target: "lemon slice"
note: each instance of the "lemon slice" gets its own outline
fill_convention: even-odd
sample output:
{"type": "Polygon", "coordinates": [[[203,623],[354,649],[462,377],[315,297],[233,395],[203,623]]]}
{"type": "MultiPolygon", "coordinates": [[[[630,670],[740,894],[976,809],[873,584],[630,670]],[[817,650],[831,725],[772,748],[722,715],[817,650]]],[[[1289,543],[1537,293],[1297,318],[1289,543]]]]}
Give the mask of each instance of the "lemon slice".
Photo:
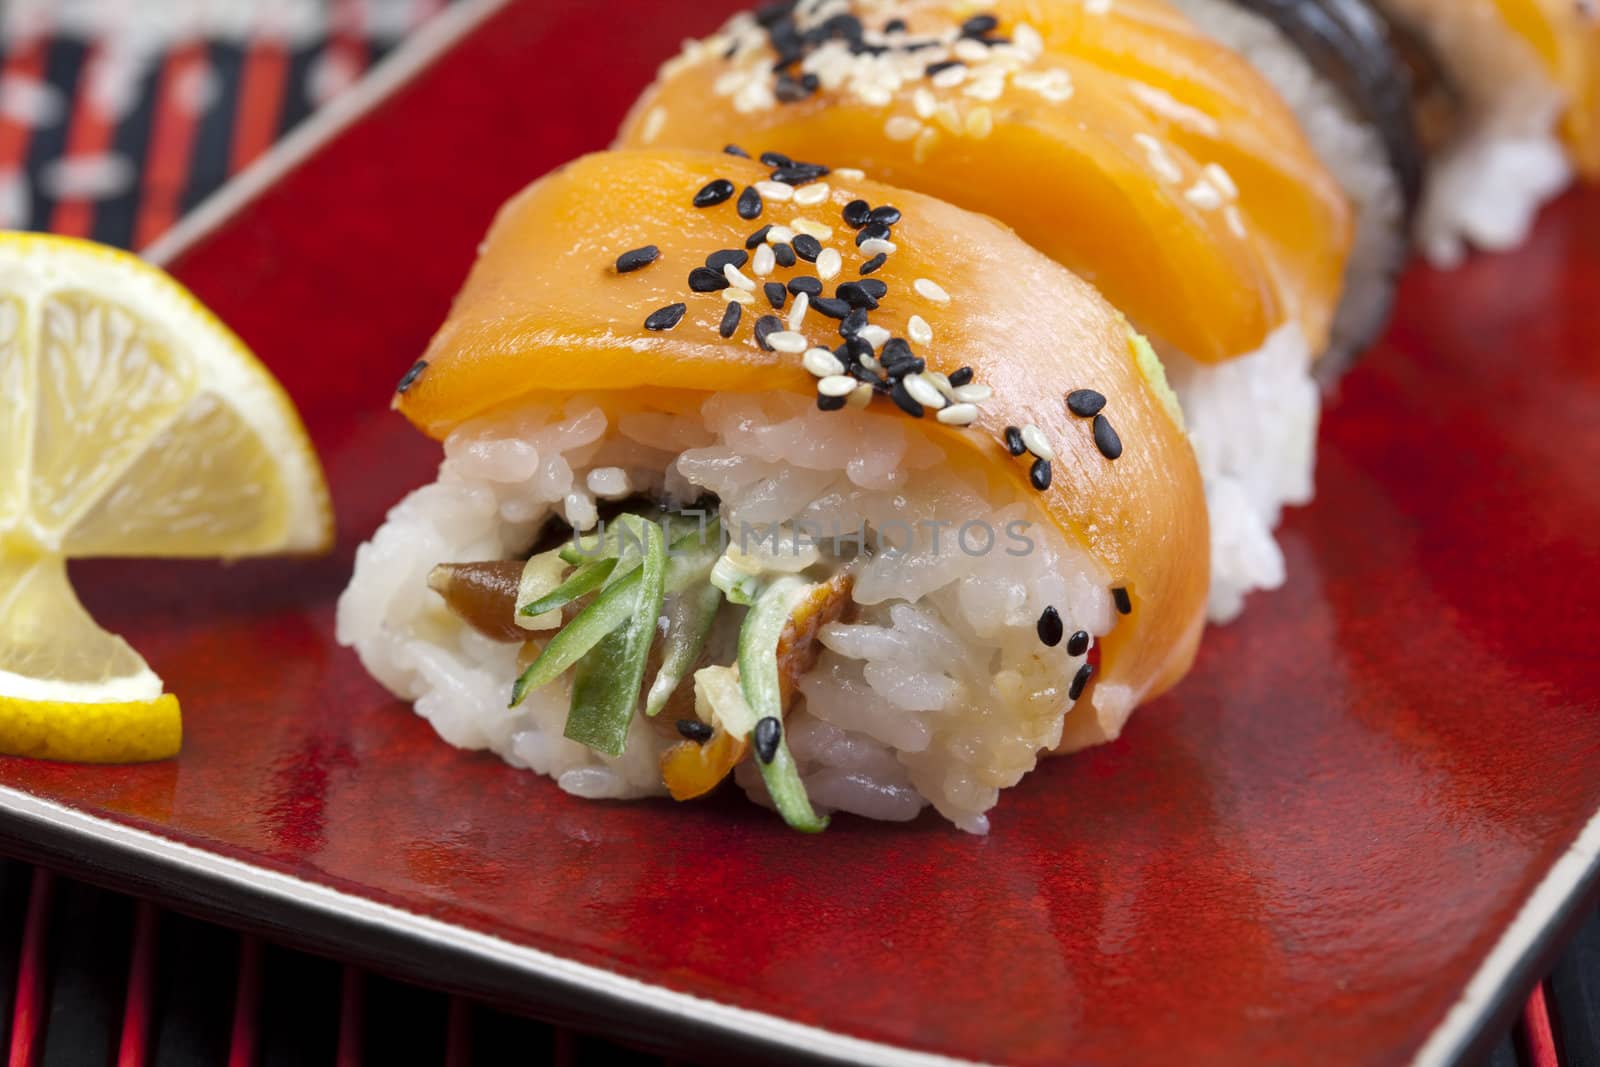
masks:
{"type": "Polygon", "coordinates": [[[68,581],[66,560],[85,557],[224,557],[320,551],[332,542],[331,510],[321,468],[296,412],[282,388],[241,342],[168,275],[132,256],[89,242],[41,235],[0,232],[0,752],[91,762],[125,762],[175,755],[181,736],[178,704],[130,644],[100,628],[83,608],[68,581]]]}

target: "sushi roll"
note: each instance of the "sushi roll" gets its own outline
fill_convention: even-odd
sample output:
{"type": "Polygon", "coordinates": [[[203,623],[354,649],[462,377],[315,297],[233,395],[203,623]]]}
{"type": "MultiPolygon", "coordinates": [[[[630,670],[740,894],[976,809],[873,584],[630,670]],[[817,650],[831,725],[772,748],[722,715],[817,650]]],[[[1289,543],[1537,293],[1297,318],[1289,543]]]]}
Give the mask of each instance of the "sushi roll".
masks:
{"type": "Polygon", "coordinates": [[[908,820],[929,804],[961,829],[983,833],[996,800],[1049,750],[1068,751],[1117,736],[1132,711],[1187,671],[1203,628],[1208,556],[1204,492],[1177,406],[1153,350],[1094,289],[990,219],[846,170],[791,157],[782,169],[728,153],[617,151],[583,157],[533,184],[502,208],[445,323],[399,384],[393,406],[444,448],[437,480],[405,497],[363,547],[338,608],[338,638],[452,745],[492,751],[585,797],[700,796],[729,778],[800,830],[820,830],[830,811],[908,820]]]}
{"type": "Polygon", "coordinates": [[[1592,0],[1375,0],[1407,45],[1403,50],[1422,76],[1415,80],[1420,104],[1427,104],[1433,156],[1417,230],[1421,250],[1435,265],[1452,266],[1472,247],[1498,252],[1522,243],[1541,205],[1565,189],[1576,177],[1600,179],[1600,4],[1592,0]]]}
{"type": "Polygon", "coordinates": [[[1285,562],[1272,534],[1284,507],[1310,500],[1320,398],[1317,370],[1341,367],[1383,322],[1405,245],[1407,192],[1416,186],[1414,145],[1406,129],[1387,138],[1372,119],[1407,107],[1368,67],[1334,63],[1354,50],[1325,48],[1320,67],[1268,19],[1220,0],[1173,5],[1161,0],[1012,0],[979,6],[954,0],[799,0],[736,16],[713,37],[687,43],[636,104],[617,138],[620,145],[710,147],[729,141],[790,153],[845,153],[884,179],[998,218],[1030,243],[1094,284],[1156,344],[1182,403],[1206,485],[1213,537],[1210,615],[1219,622],[1236,617],[1248,591],[1282,584],[1285,562]],[[1277,90],[1250,59],[1284,84],[1277,90]]]}

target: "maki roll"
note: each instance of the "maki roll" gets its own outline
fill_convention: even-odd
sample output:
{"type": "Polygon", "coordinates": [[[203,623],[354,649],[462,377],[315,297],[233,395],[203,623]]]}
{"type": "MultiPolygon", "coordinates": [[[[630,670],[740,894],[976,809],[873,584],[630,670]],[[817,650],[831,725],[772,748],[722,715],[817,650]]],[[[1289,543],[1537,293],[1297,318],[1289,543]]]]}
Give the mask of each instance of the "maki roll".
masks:
{"type": "Polygon", "coordinates": [[[1389,17],[1414,70],[1419,107],[1426,110],[1433,157],[1417,231],[1421,248],[1431,261],[1445,267],[1459,262],[1469,246],[1490,250],[1505,250],[1523,242],[1540,206],[1566,188],[1576,175],[1591,181],[1600,178],[1600,5],[1591,0],[1375,0],[1389,17]]]}
{"type": "Polygon", "coordinates": [[[820,830],[831,810],[908,820],[928,804],[964,830],[984,833],[999,792],[1034,767],[1039,755],[1115,738],[1133,709],[1173,684],[1190,666],[1203,624],[1208,552],[1203,490],[1178,409],[1153,350],[1096,291],[992,220],[846,170],[789,158],[781,168],[730,154],[666,150],[588,155],[531,185],[502,208],[444,325],[398,386],[394,407],[444,447],[438,479],[402,500],[361,550],[338,611],[338,638],[453,745],[492,751],[585,797],[701,796],[729,777],[799,830],[820,830]]]}
{"type": "Polygon", "coordinates": [[[618,144],[712,148],[728,142],[796,154],[843,153],[884,179],[998,218],[1033,245],[1094,284],[1158,347],[1183,406],[1206,486],[1213,535],[1210,615],[1219,622],[1236,616],[1248,591],[1282,584],[1284,559],[1271,534],[1284,506],[1310,500],[1320,393],[1315,368],[1340,366],[1383,322],[1404,244],[1406,189],[1416,182],[1406,136],[1389,143],[1367,118],[1388,104],[1372,78],[1335,86],[1267,21],[1223,3],[1181,5],[1212,17],[1208,29],[1165,0],[1009,0],[977,7],[952,0],[799,0],[736,16],[713,37],[688,43],[634,106],[618,144]],[[1233,46],[1265,31],[1258,52],[1279,56],[1296,91],[1291,103],[1233,46]]]}

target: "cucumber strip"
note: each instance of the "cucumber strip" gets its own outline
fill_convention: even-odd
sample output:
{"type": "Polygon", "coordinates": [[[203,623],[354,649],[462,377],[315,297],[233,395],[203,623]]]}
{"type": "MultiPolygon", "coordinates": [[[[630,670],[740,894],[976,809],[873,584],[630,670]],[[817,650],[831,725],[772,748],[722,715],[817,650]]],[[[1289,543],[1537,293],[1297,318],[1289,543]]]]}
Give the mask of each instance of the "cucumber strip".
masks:
{"type": "Polygon", "coordinates": [[[615,559],[594,560],[579,566],[564,581],[542,596],[518,609],[519,616],[535,616],[559,609],[602,585],[618,565],[615,559]]]}
{"type": "Polygon", "coordinates": [[[710,582],[726,596],[730,603],[747,606],[753,603],[761,587],[759,578],[739,567],[725,552],[716,562],[711,571],[710,582]]]}
{"type": "MultiPolygon", "coordinates": [[[[618,520],[606,523],[601,534],[578,534],[575,541],[571,539],[557,551],[564,562],[575,565],[602,559],[616,558],[622,554],[623,539],[618,532],[618,520]]],[[[681,540],[687,531],[697,531],[704,525],[709,539],[712,524],[716,522],[715,518],[705,519],[652,509],[645,509],[638,512],[627,513],[623,516],[634,515],[657,523],[663,527],[668,544],[674,545],[681,540]]],[[[631,535],[626,542],[637,548],[637,535],[631,535]]]]}
{"type": "MultiPolygon", "coordinates": [[[[810,583],[793,575],[778,578],[754,601],[741,629],[738,647],[741,689],[758,720],[770,717],[782,722],[783,713],[777,655],[777,643],[793,610],[810,588],[810,583]]],[[[815,814],[784,737],[781,733],[770,761],[757,758],[756,763],[777,809],[791,828],[810,833],[822,832],[828,824],[828,818],[815,814]]]]}
{"type": "MultiPolygon", "coordinates": [[[[560,584],[567,567],[560,557],[558,550],[552,550],[532,556],[524,566],[516,597],[516,604],[521,605],[535,601],[560,584]]],[[[530,617],[514,611],[513,620],[519,627],[533,631],[554,630],[561,625],[561,612],[555,611],[530,617]]]]}
{"type": "Polygon", "coordinates": [[[638,525],[644,537],[643,555],[630,605],[631,617],[623,625],[606,634],[577,664],[569,710],[564,735],[606,755],[619,756],[624,752],[628,730],[635,709],[664,596],[667,562],[665,540],[660,525],[639,519],[638,525]]]}
{"type": "MultiPolygon", "coordinates": [[[[643,571],[636,570],[621,581],[605,588],[563,628],[553,636],[540,655],[520,676],[513,687],[510,706],[515,707],[531,692],[549,683],[574,664],[630,616],[643,571]]],[[[676,593],[705,580],[719,550],[715,544],[690,551],[699,534],[689,534],[674,545],[675,552],[666,559],[665,591],[676,593]]]]}
{"type": "Polygon", "coordinates": [[[707,585],[696,591],[686,591],[678,597],[669,615],[668,628],[663,638],[664,646],[660,667],[646,697],[646,715],[657,715],[701,655],[715,620],[722,598],[720,591],[713,586],[707,585]]]}

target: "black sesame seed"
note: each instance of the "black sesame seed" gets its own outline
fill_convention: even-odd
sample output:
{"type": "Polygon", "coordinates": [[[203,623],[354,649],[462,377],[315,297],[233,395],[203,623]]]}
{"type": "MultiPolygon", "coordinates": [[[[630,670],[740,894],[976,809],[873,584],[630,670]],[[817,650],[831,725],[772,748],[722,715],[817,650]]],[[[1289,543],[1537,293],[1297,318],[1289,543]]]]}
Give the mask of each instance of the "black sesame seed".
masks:
{"type": "Polygon", "coordinates": [[[734,184],[727,179],[719,178],[708,183],[697,192],[693,199],[694,206],[701,208],[717,205],[729,199],[733,195],[735,188],[734,184]]]}
{"type": "Polygon", "coordinates": [[[819,179],[831,172],[829,167],[819,164],[795,162],[784,166],[780,166],[771,173],[772,180],[791,185],[800,186],[819,179]]]}
{"type": "Polygon", "coordinates": [[[821,280],[813,276],[800,275],[791,278],[788,284],[789,291],[796,294],[805,293],[814,299],[820,296],[823,290],[821,280]]]}
{"type": "Polygon", "coordinates": [[[746,249],[754,249],[764,242],[768,234],[772,228],[770,224],[762,227],[748,236],[745,241],[745,245],[746,249]]]}
{"type": "Polygon", "coordinates": [[[1122,453],[1123,447],[1119,437],[1111,423],[1103,413],[1095,415],[1093,423],[1093,434],[1097,447],[1106,458],[1113,460],[1119,458],[1122,453]]]}
{"type": "Polygon", "coordinates": [[[774,309],[782,309],[787,298],[787,291],[782,282],[770,281],[763,284],[763,291],[769,302],[774,309]]]}
{"type": "Polygon", "coordinates": [[[750,260],[747,252],[741,249],[724,249],[712,253],[705,258],[705,266],[720,273],[725,265],[730,264],[737,268],[741,268],[750,260]]]}
{"type": "Polygon", "coordinates": [[[861,361],[873,356],[873,349],[871,345],[858,337],[847,336],[842,344],[835,349],[835,354],[846,366],[850,370],[867,370],[861,361]]]}
{"type": "Polygon", "coordinates": [[[772,246],[777,265],[787,268],[795,265],[797,258],[794,250],[791,244],[784,242],[772,246]]]}
{"type": "Polygon", "coordinates": [[[1084,655],[1089,648],[1090,636],[1087,631],[1079,630],[1072,634],[1067,641],[1066,651],[1071,656],[1076,657],[1084,655]]]}
{"type": "Polygon", "coordinates": [[[727,154],[741,158],[749,159],[750,157],[746,151],[738,145],[730,143],[724,146],[723,152],[727,154]]]}
{"type": "Polygon", "coordinates": [[[815,262],[822,250],[822,246],[819,240],[811,235],[802,233],[797,235],[792,242],[796,254],[801,258],[809,262],[815,262]]]}
{"type": "Polygon", "coordinates": [[[1053,605],[1046,607],[1036,623],[1036,631],[1041,642],[1048,647],[1054,647],[1060,644],[1064,635],[1064,626],[1058,611],[1053,605]]]}
{"type": "Polygon", "coordinates": [[[1042,492],[1050,488],[1052,477],[1052,467],[1050,462],[1042,459],[1036,459],[1030,467],[1029,475],[1030,481],[1034,488],[1042,492]]]}
{"type": "Polygon", "coordinates": [[[768,151],[760,154],[759,160],[762,164],[773,168],[777,168],[789,166],[792,162],[789,157],[777,152],[768,151]]]}
{"type": "Polygon", "coordinates": [[[697,267],[690,271],[688,278],[688,285],[692,292],[702,293],[719,291],[728,287],[729,282],[721,270],[716,270],[706,267],[697,267]]]}
{"type": "Polygon", "coordinates": [[[858,247],[866,241],[874,239],[888,240],[891,235],[891,228],[886,224],[875,222],[871,222],[858,231],[855,243],[858,247]]]}
{"type": "Polygon", "coordinates": [[[656,261],[660,255],[659,248],[652,244],[625,252],[617,257],[615,266],[618,273],[628,273],[648,265],[656,261]]]}
{"type": "Polygon", "coordinates": [[[399,381],[395,389],[396,393],[403,394],[416,382],[428,365],[425,360],[418,360],[408,369],[399,381]]]}
{"type": "Polygon", "coordinates": [[[906,43],[901,46],[901,50],[908,53],[912,53],[937,47],[941,47],[944,42],[935,38],[926,39],[911,41],[906,43]]]}
{"type": "Polygon", "coordinates": [[[841,322],[838,330],[841,336],[847,339],[856,337],[868,324],[868,319],[865,309],[855,308],[849,312],[841,322]]]}
{"type": "Polygon", "coordinates": [[[751,737],[756,754],[762,763],[770,764],[775,757],[782,738],[782,723],[777,717],[768,716],[759,720],[753,729],[751,737]]]}
{"type": "Polygon", "coordinates": [[[883,205],[873,209],[870,214],[870,223],[881,223],[887,226],[893,226],[901,220],[902,214],[899,209],[891,205],[883,205]]]}
{"type": "Polygon", "coordinates": [[[764,205],[760,193],[752,186],[748,186],[741,192],[736,205],[736,210],[740,217],[749,220],[757,219],[762,213],[764,205]]]}
{"type": "Polygon", "coordinates": [[[738,327],[742,314],[742,306],[736,301],[729,301],[719,325],[719,334],[724,338],[730,338],[738,327]]]}
{"type": "Polygon", "coordinates": [[[754,334],[759,346],[768,352],[773,350],[767,339],[770,334],[783,330],[785,326],[784,322],[775,315],[764,315],[757,320],[754,329],[754,334]]]}
{"type": "Polygon", "coordinates": [[[1098,414],[1104,407],[1107,399],[1099,392],[1089,389],[1080,389],[1069,393],[1066,400],[1069,411],[1076,416],[1088,418],[1098,414]]]}
{"type": "Polygon", "coordinates": [[[805,79],[798,79],[785,71],[778,74],[773,88],[774,94],[778,101],[784,103],[794,103],[804,100],[815,92],[816,86],[815,76],[810,77],[811,84],[808,86],[805,79]]]}
{"type": "Polygon", "coordinates": [[[680,302],[668,305],[658,309],[648,316],[644,324],[646,329],[654,331],[661,331],[673,329],[683,318],[687,309],[686,304],[680,302]]]}
{"type": "Polygon", "coordinates": [[[886,366],[908,362],[914,358],[914,354],[908,342],[902,337],[893,337],[883,344],[882,353],[882,362],[886,366]]]}
{"type": "Polygon", "coordinates": [[[846,282],[839,285],[836,290],[836,296],[843,300],[853,308],[870,310],[878,308],[878,302],[861,284],[854,282],[846,282]]]}
{"type": "Polygon", "coordinates": [[[1027,450],[1019,428],[1015,426],[1007,426],[1004,431],[1004,443],[1009,453],[1014,456],[1020,456],[1027,450]]]}
{"type": "Polygon", "coordinates": [[[1095,672],[1094,665],[1084,662],[1076,673],[1069,687],[1069,699],[1075,701],[1081,696],[1095,672]]]}
{"type": "Polygon", "coordinates": [[[871,206],[865,199],[855,199],[845,205],[841,212],[846,223],[855,228],[863,226],[870,220],[871,206]]]}
{"type": "Polygon", "coordinates": [[[1126,615],[1131,614],[1132,606],[1130,595],[1125,587],[1113,587],[1112,592],[1115,606],[1119,614],[1126,615]]]}
{"type": "Polygon", "coordinates": [[[676,721],[676,728],[680,735],[686,739],[698,743],[703,744],[711,739],[714,734],[714,729],[709,725],[697,720],[681,719],[676,721]]]}
{"type": "Polygon", "coordinates": [[[875,300],[880,300],[886,295],[888,288],[886,284],[880,280],[874,279],[864,279],[858,283],[862,290],[875,300]]]}
{"type": "Polygon", "coordinates": [[[971,17],[961,24],[961,35],[971,37],[980,37],[993,31],[998,27],[998,19],[990,14],[982,14],[971,17]]]}
{"type": "Polygon", "coordinates": [[[920,418],[924,415],[923,405],[910,395],[907,391],[903,381],[897,379],[891,388],[890,396],[894,403],[905,412],[913,417],[920,418]]]}
{"type": "Polygon", "coordinates": [[[836,298],[818,297],[813,296],[809,306],[828,317],[843,320],[849,313],[852,308],[844,301],[836,298]]]}
{"type": "Polygon", "coordinates": [[[885,23],[882,32],[888,34],[904,32],[907,28],[907,24],[904,19],[898,18],[894,18],[885,23]]]}
{"type": "Polygon", "coordinates": [[[974,372],[970,366],[963,366],[948,375],[948,380],[952,387],[959,388],[968,384],[973,380],[974,372]]]}
{"type": "Polygon", "coordinates": [[[928,64],[925,68],[925,75],[930,78],[940,73],[945,70],[965,65],[961,60],[952,59],[928,64]]]}
{"type": "Polygon", "coordinates": [[[862,275],[870,275],[883,266],[887,257],[885,253],[879,253],[860,265],[859,272],[862,275]]]}
{"type": "Polygon", "coordinates": [[[816,397],[816,405],[819,410],[826,411],[836,411],[845,407],[848,396],[832,396],[818,393],[816,397]]]}
{"type": "Polygon", "coordinates": [[[860,21],[856,16],[846,13],[842,13],[831,17],[824,22],[821,28],[827,36],[842,39],[848,41],[859,41],[863,35],[863,27],[860,21]]]}

